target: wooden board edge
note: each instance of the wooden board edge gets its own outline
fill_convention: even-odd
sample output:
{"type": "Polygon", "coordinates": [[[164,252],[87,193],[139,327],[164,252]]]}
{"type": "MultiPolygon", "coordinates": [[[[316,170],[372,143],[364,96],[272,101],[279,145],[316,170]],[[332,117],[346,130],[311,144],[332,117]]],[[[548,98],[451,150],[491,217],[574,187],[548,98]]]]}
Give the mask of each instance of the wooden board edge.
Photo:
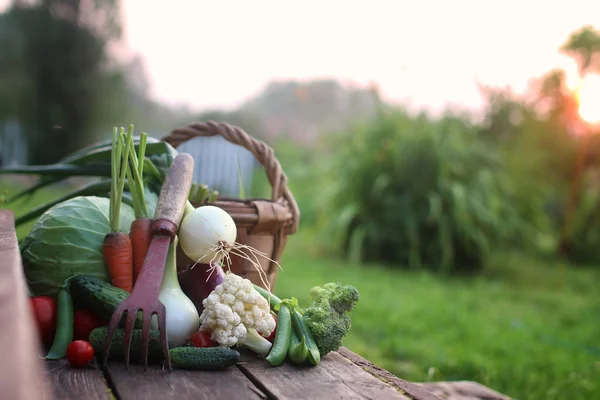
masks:
{"type": "Polygon", "coordinates": [[[479,399],[492,400],[511,400],[511,398],[488,387],[477,382],[471,381],[452,381],[448,382],[432,382],[416,383],[440,396],[448,397],[453,396],[459,396],[479,399]]]}
{"type": "Polygon", "coordinates": [[[3,328],[0,332],[0,351],[2,351],[2,363],[0,363],[0,392],[3,398],[50,399],[54,398],[51,384],[44,374],[44,366],[39,356],[41,346],[34,317],[31,312],[27,287],[22,265],[14,222],[14,214],[11,210],[0,209],[0,300],[0,313],[3,317],[3,328]]]}
{"type": "Polygon", "coordinates": [[[336,352],[373,376],[385,383],[393,387],[400,392],[414,400],[444,400],[428,391],[420,385],[403,380],[397,377],[386,370],[377,366],[355,353],[344,347],[341,348],[336,352]]]}

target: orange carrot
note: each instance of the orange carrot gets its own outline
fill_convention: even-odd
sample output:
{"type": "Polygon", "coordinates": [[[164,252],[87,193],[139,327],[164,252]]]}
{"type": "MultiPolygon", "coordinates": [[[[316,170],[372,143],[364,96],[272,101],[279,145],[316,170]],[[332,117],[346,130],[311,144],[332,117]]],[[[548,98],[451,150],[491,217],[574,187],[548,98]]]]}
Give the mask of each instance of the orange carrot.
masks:
{"type": "Polygon", "coordinates": [[[132,246],[128,234],[119,231],[120,210],[130,150],[130,144],[133,133],[133,126],[130,127],[126,141],[124,137],[124,128],[120,134],[114,127],[113,136],[111,158],[111,172],[112,184],[110,194],[110,201],[109,216],[110,232],[106,234],[103,243],[103,254],[112,285],[131,292],[133,287],[132,246]]]}
{"type": "Polygon", "coordinates": [[[152,236],[152,218],[137,218],[132,222],[129,235],[131,242],[133,253],[133,283],[135,283],[143,265],[145,257],[151,242],[152,236]]]}
{"type": "Polygon", "coordinates": [[[122,232],[111,232],[106,235],[103,244],[103,253],[105,261],[111,280],[112,285],[127,291],[131,292],[133,287],[132,252],[132,243],[129,236],[122,232]]]}
{"type": "MultiPolygon", "coordinates": [[[[148,211],[145,203],[143,171],[147,134],[142,133],[140,137],[139,152],[139,157],[133,150],[131,153],[131,162],[127,167],[127,177],[129,186],[133,201],[133,206],[136,219],[131,223],[129,236],[132,242],[133,258],[133,283],[135,283],[142,267],[152,238],[152,219],[148,217],[148,211]]],[[[130,137],[130,146],[133,147],[133,141],[130,137]]]]}

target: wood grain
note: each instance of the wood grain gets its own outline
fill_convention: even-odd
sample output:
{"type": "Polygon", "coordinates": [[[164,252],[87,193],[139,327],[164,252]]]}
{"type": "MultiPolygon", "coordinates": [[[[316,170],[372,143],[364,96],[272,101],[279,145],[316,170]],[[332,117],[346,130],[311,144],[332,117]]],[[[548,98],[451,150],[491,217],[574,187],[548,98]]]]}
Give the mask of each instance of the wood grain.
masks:
{"type": "Polygon", "coordinates": [[[338,350],[339,354],[373,376],[402,391],[413,400],[441,400],[441,398],[428,391],[427,389],[417,384],[400,379],[383,368],[377,366],[355,353],[343,347],[338,350]]]}
{"type": "Polygon", "coordinates": [[[343,347],[337,351],[343,356],[348,359],[366,371],[379,378],[391,385],[402,390],[413,399],[418,400],[463,400],[467,399],[472,400],[510,400],[510,397],[506,396],[483,385],[476,382],[468,381],[437,382],[415,383],[403,380],[395,376],[389,372],[347,349],[343,347]]]}
{"type": "Polygon", "coordinates": [[[237,365],[250,379],[273,399],[348,399],[411,399],[400,391],[376,378],[355,365],[347,359],[336,353],[331,353],[321,359],[321,363],[317,366],[298,366],[285,363],[278,367],[271,367],[265,360],[258,360],[250,354],[244,353],[243,358],[245,362],[237,365]]]}
{"type": "Polygon", "coordinates": [[[154,219],[165,218],[170,220],[178,226],[182,218],[186,202],[188,198],[190,189],[191,188],[194,160],[189,154],[181,153],[177,155],[168,171],[167,175],[161,189],[155,213],[154,219]]]}
{"type": "Polygon", "coordinates": [[[228,399],[267,399],[266,395],[259,389],[234,366],[221,371],[202,371],[174,370],[169,374],[168,370],[163,371],[161,367],[149,366],[147,371],[143,372],[143,367],[139,364],[132,364],[126,371],[123,362],[109,362],[106,369],[111,383],[121,399],[147,399],[154,398],[158,399],[197,400],[228,399]]]}
{"type": "Polygon", "coordinates": [[[510,400],[510,397],[504,395],[476,382],[468,381],[454,381],[452,382],[435,382],[419,383],[420,386],[446,400],[461,400],[465,398],[483,400],[510,400]]]}
{"type": "Polygon", "coordinates": [[[55,399],[76,400],[84,399],[89,400],[107,400],[111,399],[111,391],[107,385],[102,373],[95,361],[89,366],[85,368],[71,368],[64,359],[55,361],[45,360],[46,365],[47,375],[52,383],[54,390],[55,399]]]}
{"type": "Polygon", "coordinates": [[[30,310],[25,279],[14,226],[14,216],[12,212],[0,209],[0,321],[0,355],[0,398],[7,399],[39,399],[43,400],[53,398],[51,386],[44,374],[43,364],[39,358],[41,348],[36,326],[30,310]]]}

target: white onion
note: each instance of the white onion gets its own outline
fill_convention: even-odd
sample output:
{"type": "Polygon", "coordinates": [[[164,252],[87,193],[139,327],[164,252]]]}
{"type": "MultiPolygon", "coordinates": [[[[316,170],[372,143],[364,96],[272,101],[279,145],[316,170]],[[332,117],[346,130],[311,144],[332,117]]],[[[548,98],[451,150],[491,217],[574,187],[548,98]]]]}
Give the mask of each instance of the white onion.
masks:
{"type": "Polygon", "coordinates": [[[187,256],[194,261],[199,263],[208,264],[212,261],[215,262],[220,260],[230,249],[234,247],[237,234],[237,229],[234,221],[230,215],[224,210],[215,206],[201,206],[192,211],[184,217],[181,223],[178,234],[181,247],[187,256]]]}
{"type": "MultiPolygon", "coordinates": [[[[160,302],[165,306],[166,314],[165,322],[169,348],[171,348],[185,345],[193,333],[198,330],[200,321],[198,312],[194,304],[185,294],[182,290],[178,281],[176,257],[176,248],[178,240],[176,236],[169,247],[159,298],[160,302]]],[[[158,321],[155,314],[151,320],[151,329],[158,329],[158,321]]]]}

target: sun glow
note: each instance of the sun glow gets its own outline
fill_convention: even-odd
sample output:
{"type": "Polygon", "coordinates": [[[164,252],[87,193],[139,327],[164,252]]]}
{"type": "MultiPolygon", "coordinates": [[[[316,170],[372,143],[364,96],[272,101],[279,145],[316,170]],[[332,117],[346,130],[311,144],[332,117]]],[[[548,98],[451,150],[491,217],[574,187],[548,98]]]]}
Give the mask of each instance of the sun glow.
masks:
{"type": "Polygon", "coordinates": [[[582,119],[589,123],[600,123],[600,75],[587,75],[582,81],[578,91],[579,109],[579,113],[582,119]]]}

